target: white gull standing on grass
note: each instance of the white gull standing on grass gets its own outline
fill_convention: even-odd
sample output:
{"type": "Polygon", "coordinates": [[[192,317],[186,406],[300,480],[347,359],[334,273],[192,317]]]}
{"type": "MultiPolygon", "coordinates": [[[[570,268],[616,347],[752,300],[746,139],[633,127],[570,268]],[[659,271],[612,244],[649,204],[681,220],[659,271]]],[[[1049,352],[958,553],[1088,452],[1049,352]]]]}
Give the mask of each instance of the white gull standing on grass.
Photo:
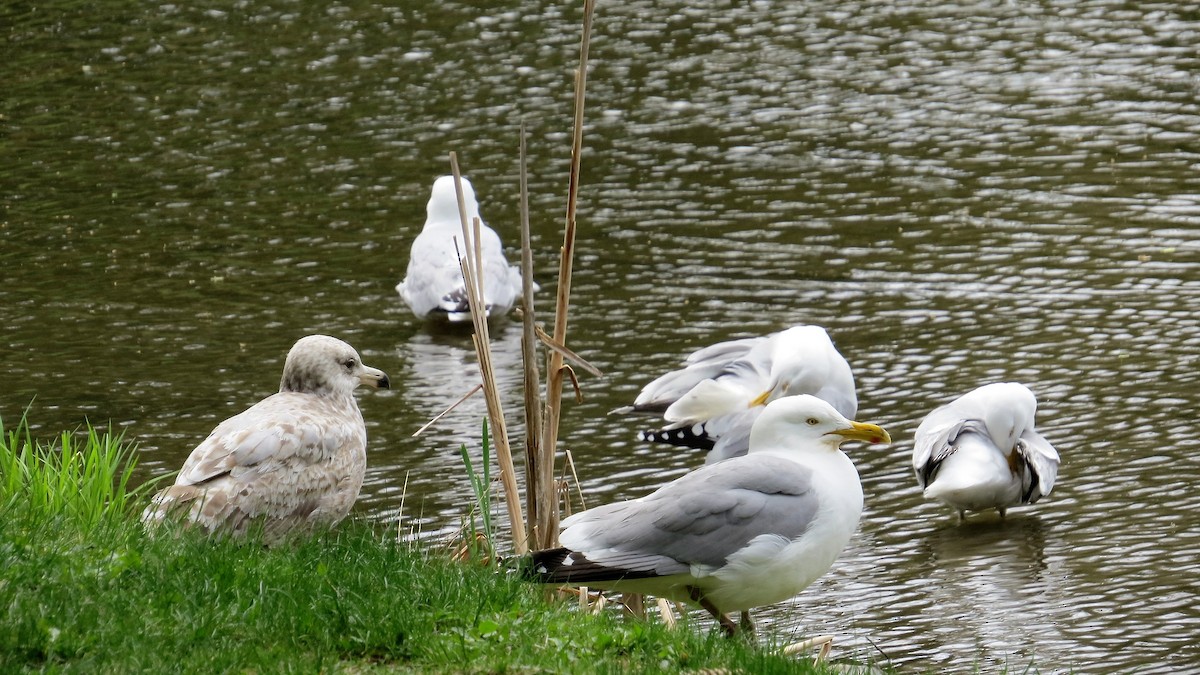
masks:
{"type": "Polygon", "coordinates": [[[857,414],[857,399],[853,374],[849,365],[838,351],[824,328],[813,325],[798,325],[770,335],[723,342],[696,351],[687,358],[685,367],[665,374],[644,387],[632,407],[621,411],[662,412],[668,424],[660,430],[642,432],[641,440],[710,450],[705,462],[710,463],[746,453],[751,426],[766,403],[784,397],[808,393],[828,402],[847,419],[857,414]]]}
{"type": "Polygon", "coordinates": [[[847,440],[890,443],[889,435],[878,426],[849,421],[824,400],[804,394],[770,402],[752,426],[749,453],[699,468],[640,498],[586,510],[562,521],[561,548],[533,552],[528,574],[542,583],[565,583],[694,602],[713,615],[728,635],[737,630],[728,613],[741,611],[743,630],[753,630],[748,610],[792,598],[828,570],[857,527],[864,501],[857,470],[839,446],[847,440]]]}
{"type": "MultiPolygon", "coordinates": [[[[406,276],[395,288],[417,318],[442,319],[454,323],[471,322],[467,295],[459,261],[460,255],[465,256],[460,214],[453,176],[442,176],[435,180],[427,207],[427,220],[412,245],[406,276]]],[[[499,236],[483,222],[471,183],[464,176],[461,183],[468,226],[472,228],[474,219],[480,219],[480,247],[484,280],[483,300],[489,317],[502,316],[513,306],[522,293],[521,275],[518,268],[507,263],[499,236]]]]}
{"type": "Polygon", "coordinates": [[[293,532],[333,526],[347,516],[362,486],[366,462],[366,428],[352,391],[361,384],[377,388],[390,388],[387,374],[365,365],[352,346],[331,336],[311,335],[297,341],[286,357],[280,390],[241,413],[220,423],[186,460],[174,485],[159,492],[141,517],[151,527],[175,515],[208,531],[242,535],[251,527],[262,526],[265,543],[274,543],[293,532]]]}
{"type": "Polygon", "coordinates": [[[912,461],[917,480],[926,498],[939,500],[957,510],[961,521],[967,511],[994,509],[1003,517],[1008,507],[1034,503],[1052,491],[1060,461],[1058,451],[1033,428],[1037,402],[1033,393],[1022,384],[1009,382],[982,386],[935,410],[924,419],[916,431],[912,461]]]}

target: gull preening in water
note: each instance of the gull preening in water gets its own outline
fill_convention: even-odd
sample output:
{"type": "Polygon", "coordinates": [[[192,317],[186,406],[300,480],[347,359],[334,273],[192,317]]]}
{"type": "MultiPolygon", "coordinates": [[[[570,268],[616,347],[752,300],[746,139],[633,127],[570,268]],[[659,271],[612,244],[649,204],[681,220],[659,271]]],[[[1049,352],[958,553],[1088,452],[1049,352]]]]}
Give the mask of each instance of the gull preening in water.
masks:
{"type": "MultiPolygon", "coordinates": [[[[453,176],[442,176],[435,180],[427,207],[427,218],[422,230],[413,242],[406,276],[395,288],[417,318],[443,318],[453,323],[471,322],[466,289],[459,263],[460,255],[466,255],[453,176]]],[[[499,236],[483,222],[471,183],[465,177],[461,181],[468,226],[473,228],[473,219],[480,219],[480,248],[484,281],[483,299],[489,317],[504,315],[515,303],[522,293],[521,275],[517,267],[508,265],[499,236]]]]}
{"type": "Polygon", "coordinates": [[[348,514],[357,497],[363,481],[366,462],[366,428],[352,391],[360,385],[389,389],[387,374],[364,364],[352,346],[331,336],[311,335],[297,341],[286,357],[280,390],[241,413],[220,423],[186,460],[174,484],[158,493],[141,517],[147,525],[155,525],[178,511],[180,517],[209,531],[242,535],[249,528],[261,523],[265,543],[274,543],[292,532],[333,526],[348,514]]]}
{"type": "Polygon", "coordinates": [[[852,419],[857,414],[857,399],[853,374],[849,365],[836,348],[824,328],[813,325],[798,325],[767,336],[723,342],[699,350],[687,357],[685,367],[665,374],[644,387],[631,409],[640,412],[662,412],[668,425],[659,430],[642,432],[642,440],[710,450],[705,462],[710,463],[745,454],[752,425],[766,403],[783,397],[810,394],[828,402],[844,417],[852,419]]]}
{"type": "Polygon", "coordinates": [[[967,511],[996,509],[1003,518],[1008,507],[1034,503],[1052,490],[1058,471],[1059,455],[1053,446],[1033,428],[1037,402],[1033,393],[1024,385],[1009,382],[982,386],[935,410],[924,419],[916,431],[912,460],[917,479],[927,498],[939,500],[957,510],[961,520],[967,511]]]}
{"type": "Polygon", "coordinates": [[[890,443],[889,435],[878,426],[849,421],[824,400],[804,394],[770,402],[751,428],[749,453],[699,468],[640,498],[586,510],[562,521],[561,548],[533,552],[530,574],[543,583],[565,583],[694,602],[712,614],[727,634],[737,629],[727,613],[742,611],[743,629],[752,630],[748,610],[792,598],[828,570],[857,527],[864,501],[859,477],[851,460],[838,448],[846,440],[890,443]]]}

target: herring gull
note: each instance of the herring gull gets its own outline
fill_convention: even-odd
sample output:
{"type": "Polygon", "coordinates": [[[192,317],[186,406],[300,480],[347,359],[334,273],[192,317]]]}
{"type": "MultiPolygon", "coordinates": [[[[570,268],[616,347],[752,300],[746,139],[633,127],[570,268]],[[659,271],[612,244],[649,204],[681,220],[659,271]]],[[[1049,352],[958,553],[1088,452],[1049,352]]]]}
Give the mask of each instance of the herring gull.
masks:
{"type": "Polygon", "coordinates": [[[798,325],[770,335],[723,342],[699,350],[687,357],[685,367],[665,374],[644,387],[630,410],[638,412],[662,412],[668,424],[663,429],[641,432],[642,440],[710,450],[706,464],[745,454],[752,425],[765,403],[787,396],[811,394],[828,402],[847,419],[857,414],[857,399],[853,374],[849,365],[835,347],[825,329],[814,325],[798,325]]]}
{"type": "Polygon", "coordinates": [[[878,426],[849,421],[828,403],[811,395],[798,395],[769,403],[751,428],[749,453],[699,468],[638,499],[600,506],[564,519],[560,539],[562,547],[534,552],[528,573],[542,583],[565,583],[694,602],[710,612],[728,635],[737,629],[727,613],[741,611],[744,630],[752,630],[748,610],[792,598],[828,570],[856,529],[864,500],[857,470],[839,447],[846,440],[891,443],[888,434],[878,426]]]}
{"type": "MultiPolygon", "coordinates": [[[[466,252],[463,246],[461,222],[453,176],[442,176],[435,180],[427,207],[427,218],[423,228],[412,244],[406,276],[395,288],[417,318],[441,318],[453,323],[471,322],[467,295],[459,260],[466,252]]],[[[515,303],[522,293],[521,275],[517,267],[509,265],[504,255],[499,235],[482,221],[472,185],[465,177],[461,181],[468,225],[480,218],[480,245],[484,282],[483,298],[488,317],[503,316],[515,303]]]]}
{"type": "Polygon", "coordinates": [[[265,542],[276,542],[291,532],[335,525],[347,515],[357,497],[363,481],[366,462],[366,428],[352,391],[360,385],[389,389],[387,374],[365,365],[352,346],[331,336],[311,335],[297,341],[286,357],[279,391],[218,425],[190,454],[173,485],[157,493],[141,518],[150,527],[175,514],[208,530],[240,535],[261,522],[265,542]]]}
{"type": "Polygon", "coordinates": [[[917,480],[926,498],[939,500],[957,510],[961,521],[967,511],[994,509],[1003,517],[1008,507],[1034,503],[1052,490],[1058,472],[1059,455],[1053,446],[1033,428],[1037,402],[1033,393],[1022,384],[1009,382],[982,386],[935,410],[924,419],[916,431],[912,461],[917,480]]]}

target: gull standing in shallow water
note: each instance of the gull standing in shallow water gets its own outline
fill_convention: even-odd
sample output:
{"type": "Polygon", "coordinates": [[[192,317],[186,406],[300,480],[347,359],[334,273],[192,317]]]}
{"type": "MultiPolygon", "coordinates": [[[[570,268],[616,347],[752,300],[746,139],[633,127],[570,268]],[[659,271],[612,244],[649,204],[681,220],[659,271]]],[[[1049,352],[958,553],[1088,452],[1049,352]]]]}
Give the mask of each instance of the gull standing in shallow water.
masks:
{"type": "Polygon", "coordinates": [[[982,386],[935,410],[924,419],[916,431],[912,462],[916,476],[926,498],[940,500],[958,511],[960,520],[965,518],[965,512],[995,508],[1003,518],[1008,507],[1034,503],[1052,490],[1058,472],[1059,454],[1047,440],[1033,429],[1037,403],[1033,393],[1024,385],[1009,382],[982,386]]]}
{"type": "Polygon", "coordinates": [[[728,635],[737,629],[727,613],[741,611],[743,630],[752,631],[749,609],[790,599],[828,570],[857,527],[864,499],[856,468],[839,447],[846,440],[890,443],[889,435],[878,426],[849,421],[826,402],[807,394],[770,402],[752,426],[749,453],[697,469],[640,498],[583,511],[562,521],[561,548],[533,552],[529,574],[542,583],[565,583],[694,602],[711,613],[728,635]]]}
{"type": "MultiPolygon", "coordinates": [[[[442,176],[435,180],[427,207],[427,218],[422,230],[412,244],[406,276],[395,288],[417,318],[441,318],[453,323],[471,322],[466,290],[459,262],[460,256],[465,254],[460,216],[453,176],[442,176]]],[[[480,246],[484,280],[483,297],[488,317],[500,316],[506,313],[521,295],[521,276],[518,268],[507,263],[498,234],[482,221],[472,185],[465,177],[461,182],[468,226],[472,228],[474,219],[480,219],[480,246]]]]}
{"type": "Polygon", "coordinates": [[[332,527],[346,516],[357,497],[363,481],[366,462],[366,428],[352,391],[361,384],[377,388],[390,388],[387,374],[365,365],[352,346],[331,336],[311,335],[297,341],[286,357],[280,390],[245,411],[220,423],[186,460],[174,484],[158,493],[141,518],[150,527],[177,513],[208,531],[241,535],[258,522],[262,524],[265,543],[275,543],[293,531],[307,531],[317,527],[332,527]]]}
{"type": "Polygon", "coordinates": [[[688,357],[684,368],[665,374],[644,387],[632,407],[621,411],[662,412],[668,425],[659,430],[642,432],[641,440],[710,450],[706,460],[709,464],[746,453],[753,422],[762,411],[762,405],[783,397],[809,393],[828,402],[843,416],[851,419],[857,414],[857,399],[853,374],[849,365],[838,351],[824,328],[813,325],[799,325],[767,336],[722,342],[697,351],[688,357]]]}

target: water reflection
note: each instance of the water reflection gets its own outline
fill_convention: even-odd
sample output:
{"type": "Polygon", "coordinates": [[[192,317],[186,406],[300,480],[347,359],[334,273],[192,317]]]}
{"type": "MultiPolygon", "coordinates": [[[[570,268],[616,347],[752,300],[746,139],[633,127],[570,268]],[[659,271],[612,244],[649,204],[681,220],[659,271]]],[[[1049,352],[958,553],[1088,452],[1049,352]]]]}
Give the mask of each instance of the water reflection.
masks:
{"type": "MultiPolygon", "coordinates": [[[[403,519],[427,536],[457,526],[457,522],[445,522],[446,507],[469,510],[471,493],[459,449],[466,444],[475,468],[482,467],[481,424],[487,416],[486,400],[480,390],[454,406],[482,381],[470,330],[464,327],[424,324],[395,349],[394,355],[402,364],[397,381],[402,382],[406,424],[412,427],[394,428],[391,441],[377,444],[371,456],[373,467],[364,486],[363,507],[391,520],[398,517],[397,506],[406,492],[403,519]],[[415,442],[409,437],[443,413],[415,442]]],[[[520,394],[522,378],[519,325],[504,319],[492,322],[492,363],[508,419],[517,420],[523,416],[523,400],[520,394]]],[[[523,427],[510,423],[509,436],[513,443],[523,443],[523,427]]],[[[494,443],[490,461],[495,462],[494,443]]]]}
{"type": "Polygon", "coordinates": [[[1025,648],[1007,655],[1010,667],[1019,666],[1021,659],[1034,660],[1032,646],[1040,641],[1057,638],[1052,622],[1046,622],[1037,609],[1064,580],[1047,578],[1048,567],[1045,556],[1046,533],[1036,516],[994,522],[977,522],[940,528],[928,534],[917,551],[916,566],[927,570],[926,578],[930,588],[930,608],[958,608],[940,617],[956,624],[954,629],[936,630],[926,636],[936,654],[952,651],[948,647],[960,642],[968,634],[980,653],[996,658],[989,653],[993,645],[1026,642],[1025,648]]]}
{"type": "MultiPolygon", "coordinates": [[[[841,652],[944,673],[1023,668],[1031,658],[1042,672],[1180,672],[1200,669],[1197,512],[1200,465],[1181,425],[1200,409],[1200,153],[1195,11],[1183,3],[961,3],[944,1],[630,2],[601,5],[592,57],[570,345],[606,373],[583,381],[585,402],[566,405],[562,445],[572,450],[589,501],[634,497],[700,463],[701,457],[635,443],[636,423],[606,415],[697,347],[808,322],[826,327],[856,372],[862,419],[883,424],[899,442],[892,448],[851,448],[867,494],[862,529],[829,576],[761,618],[771,629],[838,633],[841,652]],[[922,500],[907,464],[906,438],[936,405],[982,383],[1025,381],[1040,398],[1039,427],[1064,458],[1053,495],[1007,519],[953,525],[953,513],[922,500]]],[[[529,121],[534,248],[543,308],[549,305],[561,227],[578,8],[539,0],[510,0],[484,8],[452,3],[219,6],[51,3],[7,12],[6,142],[0,145],[0,301],[8,310],[0,342],[6,377],[0,412],[9,421],[36,395],[32,420],[48,433],[110,418],[141,443],[147,473],[174,466],[219,421],[273,391],[287,346],[310,331],[341,336],[396,380],[396,392],[362,398],[371,458],[360,514],[388,521],[400,506],[428,533],[455,528],[469,496],[456,450],[477,447],[484,400],[473,398],[416,441],[410,434],[464,393],[475,378],[469,338],[427,332],[394,297],[432,177],[446,173],[449,149],[488,193],[489,224],[515,242],[517,120],[529,121]]],[[[505,406],[519,422],[518,369],[505,360],[505,406]]],[[[496,331],[498,361],[518,352],[513,327],[496,331]]]]}

